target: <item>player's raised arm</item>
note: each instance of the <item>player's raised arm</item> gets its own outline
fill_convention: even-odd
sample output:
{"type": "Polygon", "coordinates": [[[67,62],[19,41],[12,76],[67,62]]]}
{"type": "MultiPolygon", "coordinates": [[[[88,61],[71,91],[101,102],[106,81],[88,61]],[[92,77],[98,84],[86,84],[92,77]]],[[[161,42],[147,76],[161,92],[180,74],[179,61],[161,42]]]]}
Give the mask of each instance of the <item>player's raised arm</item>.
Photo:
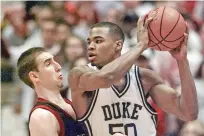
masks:
{"type": "Polygon", "coordinates": [[[147,80],[146,82],[148,82],[152,85],[150,90],[149,93],[158,106],[165,111],[165,112],[174,114],[179,118],[186,121],[194,120],[197,118],[198,110],[197,94],[193,78],[190,71],[189,64],[187,58],[186,43],[187,45],[187,34],[185,34],[185,40],[182,45],[180,50],[178,49],[171,51],[172,56],[177,60],[180,75],[181,85],[181,94],[180,94],[175,90],[165,85],[161,78],[156,74],[155,73],[148,70],[141,69],[141,76],[147,80]]]}
{"type": "Polygon", "coordinates": [[[59,134],[60,128],[57,120],[53,114],[46,110],[42,109],[39,108],[34,111],[33,112],[31,116],[29,125],[30,135],[33,136],[58,136],[59,134]]]}
{"type": "MultiPolygon", "coordinates": [[[[124,77],[128,70],[129,70],[136,60],[148,46],[148,34],[147,29],[148,23],[154,18],[150,17],[146,20],[144,25],[144,23],[145,17],[141,17],[138,22],[138,28],[137,26],[138,36],[138,42],[136,46],[131,49],[132,50],[122,55],[116,59],[102,67],[100,70],[92,70],[91,68],[85,67],[74,68],[72,71],[71,69],[68,79],[69,84],[72,89],[73,90],[77,89],[78,90],[85,90],[83,91],[94,90],[100,88],[107,88],[109,87],[117,81],[124,77]]],[[[93,38],[93,45],[92,42],[91,42],[88,48],[97,48],[93,46],[98,43],[94,43],[95,38],[97,39],[99,36],[93,38]]],[[[118,41],[119,42],[115,44],[117,45],[115,46],[122,47],[122,42],[118,41]]],[[[102,42],[104,38],[100,38],[98,39],[103,39],[96,42],[102,42]]]]}

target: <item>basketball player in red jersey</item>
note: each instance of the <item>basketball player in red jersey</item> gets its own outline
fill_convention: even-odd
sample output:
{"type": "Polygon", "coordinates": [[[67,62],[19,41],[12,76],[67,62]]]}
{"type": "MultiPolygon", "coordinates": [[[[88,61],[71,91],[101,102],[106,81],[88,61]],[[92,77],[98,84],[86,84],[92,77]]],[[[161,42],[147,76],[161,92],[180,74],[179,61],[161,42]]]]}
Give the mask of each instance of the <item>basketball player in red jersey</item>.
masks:
{"type": "Polygon", "coordinates": [[[148,106],[145,100],[147,94],[150,95],[159,108],[168,113],[174,114],[179,118],[185,121],[195,120],[197,118],[198,110],[197,97],[196,90],[193,78],[191,74],[187,57],[187,40],[188,34],[184,33],[185,40],[181,43],[181,47],[169,52],[177,61],[180,75],[181,85],[181,94],[172,88],[166,85],[159,75],[148,69],[135,67],[132,71],[132,67],[136,60],[148,47],[148,43],[149,41],[147,28],[148,24],[153,18],[153,15],[145,19],[145,17],[140,17],[137,27],[137,39],[138,43],[128,52],[122,55],[121,52],[124,40],[124,36],[122,30],[115,24],[108,22],[104,22],[93,25],[89,31],[88,44],[88,55],[91,65],[85,66],[77,67],[70,71],[68,79],[69,84],[72,90],[72,101],[79,121],[84,121],[90,133],[94,136],[98,136],[110,133],[111,134],[115,132],[122,132],[127,135],[148,136],[152,136],[156,135],[156,129],[153,128],[154,123],[150,122],[152,117],[149,113],[156,114],[148,106]],[[97,124],[101,124],[99,128],[97,124]],[[128,131],[130,127],[131,132],[128,131]]]}
{"type": "MultiPolygon", "coordinates": [[[[34,89],[38,97],[36,105],[33,108],[30,114],[29,123],[29,132],[31,136],[88,136],[88,133],[83,125],[83,124],[76,122],[76,116],[70,101],[61,97],[60,93],[60,89],[63,87],[62,80],[63,77],[61,71],[61,66],[55,61],[50,53],[46,52],[44,48],[38,47],[29,49],[20,55],[18,60],[17,67],[18,75],[23,82],[34,89]]],[[[118,133],[113,136],[124,136],[118,133]]]]}
{"type": "Polygon", "coordinates": [[[80,124],[75,121],[76,117],[75,113],[73,109],[70,101],[62,98],[60,91],[61,87],[63,87],[62,80],[63,77],[61,71],[61,66],[55,61],[50,53],[46,52],[44,48],[36,47],[37,48],[32,48],[22,53],[18,60],[17,69],[18,75],[23,82],[34,89],[38,97],[37,102],[30,114],[29,123],[29,132],[31,136],[76,136],[87,135],[86,129],[84,129],[83,124],[80,124]]]}

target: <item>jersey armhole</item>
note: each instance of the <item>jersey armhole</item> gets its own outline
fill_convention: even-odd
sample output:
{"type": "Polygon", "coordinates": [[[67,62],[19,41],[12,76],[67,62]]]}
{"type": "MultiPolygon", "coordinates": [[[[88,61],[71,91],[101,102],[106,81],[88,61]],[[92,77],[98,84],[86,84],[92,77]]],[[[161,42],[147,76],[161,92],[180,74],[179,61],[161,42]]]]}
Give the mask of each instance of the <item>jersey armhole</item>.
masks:
{"type": "Polygon", "coordinates": [[[144,106],[148,112],[153,116],[151,117],[156,127],[157,125],[157,113],[155,109],[151,106],[147,100],[148,93],[147,95],[145,95],[144,90],[144,88],[141,80],[141,76],[139,70],[140,70],[138,66],[135,65],[135,76],[137,84],[141,98],[144,105],[144,106]]]}
{"type": "Polygon", "coordinates": [[[78,118],[77,121],[82,122],[86,120],[87,118],[88,120],[88,118],[92,112],[94,107],[95,107],[95,104],[98,96],[99,90],[100,89],[98,89],[94,91],[93,97],[92,97],[88,107],[85,113],[82,117],[78,118]]]}
{"type": "MultiPolygon", "coordinates": [[[[56,118],[59,124],[60,128],[59,136],[64,136],[65,134],[65,130],[63,121],[59,114],[51,108],[45,105],[39,105],[35,107],[31,110],[31,112],[29,116],[29,121],[30,123],[30,118],[33,111],[38,108],[44,109],[50,111],[56,118]]],[[[30,129],[29,132],[29,136],[31,136],[30,133],[30,129]]]]}

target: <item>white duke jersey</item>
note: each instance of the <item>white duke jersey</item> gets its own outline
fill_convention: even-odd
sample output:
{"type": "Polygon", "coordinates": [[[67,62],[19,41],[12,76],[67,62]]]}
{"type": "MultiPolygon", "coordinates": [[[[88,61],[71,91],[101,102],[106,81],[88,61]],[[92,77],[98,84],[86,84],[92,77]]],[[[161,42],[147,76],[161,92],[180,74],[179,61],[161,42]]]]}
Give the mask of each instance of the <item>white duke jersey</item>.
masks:
{"type": "MultiPolygon", "coordinates": [[[[94,95],[92,99],[88,109],[84,116],[77,121],[83,121],[88,129],[90,136],[110,136],[116,132],[120,132],[129,136],[156,136],[156,120],[157,114],[153,108],[149,104],[146,100],[146,98],[141,81],[139,73],[139,67],[133,66],[130,70],[126,75],[126,83],[122,91],[118,91],[117,87],[113,85],[109,88],[101,88],[94,91],[94,95]]],[[[93,67],[89,64],[88,66],[96,69],[93,67]]]]}

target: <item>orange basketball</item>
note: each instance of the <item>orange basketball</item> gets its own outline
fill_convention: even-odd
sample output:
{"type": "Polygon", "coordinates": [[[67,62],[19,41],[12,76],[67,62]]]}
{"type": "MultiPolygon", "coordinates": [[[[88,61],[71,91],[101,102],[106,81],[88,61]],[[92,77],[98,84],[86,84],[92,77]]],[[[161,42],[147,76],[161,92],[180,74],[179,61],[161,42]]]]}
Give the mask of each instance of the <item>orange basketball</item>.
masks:
{"type": "Polygon", "coordinates": [[[148,26],[149,42],[149,47],[161,51],[169,51],[176,48],[181,45],[181,44],[184,39],[184,33],[186,30],[186,25],[184,19],[180,13],[176,10],[172,8],[168,7],[159,7],[149,12],[148,16],[149,15],[156,12],[156,16],[154,20],[150,22],[148,26]]]}

